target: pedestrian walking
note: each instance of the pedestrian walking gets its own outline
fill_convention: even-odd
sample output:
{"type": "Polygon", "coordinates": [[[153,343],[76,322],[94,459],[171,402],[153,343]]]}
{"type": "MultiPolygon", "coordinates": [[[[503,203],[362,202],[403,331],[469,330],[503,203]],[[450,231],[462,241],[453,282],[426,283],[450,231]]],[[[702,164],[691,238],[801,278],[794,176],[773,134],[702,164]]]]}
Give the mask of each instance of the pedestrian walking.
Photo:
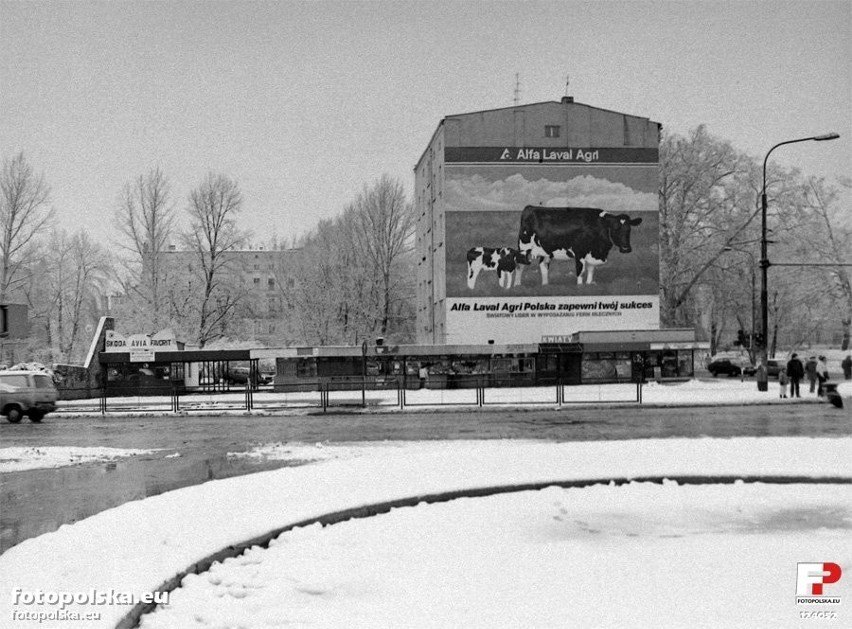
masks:
{"type": "Polygon", "coordinates": [[[817,374],[817,361],[815,356],[811,356],[805,365],[805,372],[810,384],[810,393],[814,393],[816,389],[816,383],[818,379],[817,374]]]}
{"type": "MultiPolygon", "coordinates": [[[[787,398],[787,390],[788,380],[789,380],[786,368],[782,367],[779,371],[778,377],[779,383],[779,398],[787,398]]],[[[791,397],[793,397],[792,390],[791,391],[791,397]]]]}
{"type": "Polygon", "coordinates": [[[817,395],[822,398],[825,394],[824,384],[829,378],[829,373],[825,356],[819,356],[817,363],[817,374],[818,384],[817,395]]]}
{"type": "Polygon", "coordinates": [[[793,353],[785,368],[787,369],[782,369],[780,373],[786,371],[786,375],[789,379],[790,385],[790,397],[800,398],[800,382],[805,374],[805,368],[801,361],[796,353],[793,353]]]}
{"type": "Polygon", "coordinates": [[[845,358],[841,363],[843,373],[846,380],[852,380],[852,354],[848,354],[845,358]]]}

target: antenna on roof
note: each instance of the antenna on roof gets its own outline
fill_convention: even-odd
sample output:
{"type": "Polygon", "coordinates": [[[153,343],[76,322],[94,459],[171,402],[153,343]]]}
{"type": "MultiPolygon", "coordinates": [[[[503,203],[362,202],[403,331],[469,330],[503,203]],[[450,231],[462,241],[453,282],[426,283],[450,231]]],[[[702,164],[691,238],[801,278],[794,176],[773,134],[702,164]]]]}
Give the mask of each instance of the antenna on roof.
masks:
{"type": "Polygon", "coordinates": [[[520,86],[519,73],[516,73],[516,80],[514,92],[514,105],[518,107],[520,100],[520,86]]]}
{"type": "Polygon", "coordinates": [[[565,94],[562,98],[562,103],[569,104],[574,102],[573,96],[569,96],[570,75],[566,75],[565,94]]]}

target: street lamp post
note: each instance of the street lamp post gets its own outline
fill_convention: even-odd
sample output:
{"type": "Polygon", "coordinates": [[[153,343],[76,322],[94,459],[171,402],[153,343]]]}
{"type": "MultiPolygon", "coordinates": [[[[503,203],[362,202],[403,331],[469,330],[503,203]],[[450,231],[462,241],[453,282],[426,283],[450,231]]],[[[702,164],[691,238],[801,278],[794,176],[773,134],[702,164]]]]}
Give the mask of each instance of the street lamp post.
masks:
{"type": "Polygon", "coordinates": [[[766,174],[768,159],[771,153],[777,148],[784,145],[808,141],[820,141],[833,140],[839,138],[839,134],[833,132],[821,135],[785,141],[779,143],[770,148],[765,157],[763,164],[763,182],[761,192],[761,258],[760,262],[761,272],[761,341],[759,345],[759,364],[765,368],[757,370],[757,385],[759,391],[768,391],[768,382],[766,366],[768,357],[768,289],[767,285],[768,275],[768,269],[771,264],[768,259],[766,174]]]}

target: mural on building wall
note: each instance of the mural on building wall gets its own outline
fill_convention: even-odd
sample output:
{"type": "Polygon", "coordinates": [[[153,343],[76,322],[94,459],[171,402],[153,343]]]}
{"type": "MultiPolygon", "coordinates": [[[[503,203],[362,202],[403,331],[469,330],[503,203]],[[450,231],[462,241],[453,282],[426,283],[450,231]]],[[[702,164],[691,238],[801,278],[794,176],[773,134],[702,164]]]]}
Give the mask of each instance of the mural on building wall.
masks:
{"type": "MultiPolygon", "coordinates": [[[[490,154],[476,154],[477,159],[494,159],[473,164],[448,162],[445,167],[445,255],[448,341],[481,334],[498,342],[536,342],[539,336],[583,330],[659,328],[659,260],[658,169],[656,151],[635,148],[636,163],[630,161],[632,149],[596,149],[582,153],[592,161],[576,162],[577,151],[562,149],[562,160],[555,164],[528,158],[535,149],[492,149],[490,154]],[[520,318],[528,320],[522,327],[511,321],[520,318]]],[[[455,158],[470,159],[470,155],[456,149],[455,158]]]]}

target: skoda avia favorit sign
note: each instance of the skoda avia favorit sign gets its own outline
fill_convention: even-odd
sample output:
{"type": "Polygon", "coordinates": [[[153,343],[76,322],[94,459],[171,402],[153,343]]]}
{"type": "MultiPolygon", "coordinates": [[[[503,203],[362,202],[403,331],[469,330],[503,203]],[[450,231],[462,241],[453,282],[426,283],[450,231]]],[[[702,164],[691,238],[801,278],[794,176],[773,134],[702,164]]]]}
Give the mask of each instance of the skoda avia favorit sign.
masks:
{"type": "Polygon", "coordinates": [[[472,331],[481,330],[487,337],[505,343],[522,342],[581,331],[632,329],[660,329],[659,262],[658,149],[646,148],[566,147],[562,148],[508,147],[445,147],[446,294],[447,342],[471,342],[472,331]]]}
{"type": "Polygon", "coordinates": [[[177,351],[178,347],[174,333],[170,330],[164,330],[153,335],[139,334],[124,336],[109,329],[105,335],[105,352],[112,353],[121,352],[130,353],[130,362],[151,362],[155,360],[154,352],[159,351],[177,351]]]}

